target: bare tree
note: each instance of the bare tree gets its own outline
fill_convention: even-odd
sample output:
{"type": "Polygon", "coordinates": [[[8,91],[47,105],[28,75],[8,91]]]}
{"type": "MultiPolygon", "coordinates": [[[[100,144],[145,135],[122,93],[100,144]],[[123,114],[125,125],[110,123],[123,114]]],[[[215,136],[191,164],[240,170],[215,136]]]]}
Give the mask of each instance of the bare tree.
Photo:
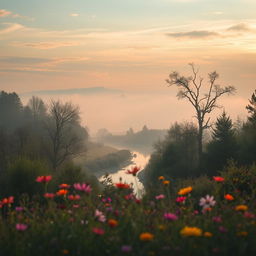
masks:
{"type": "Polygon", "coordinates": [[[168,86],[175,85],[178,87],[178,91],[177,95],[178,99],[185,99],[190,102],[194,109],[196,113],[195,117],[196,117],[198,125],[198,151],[199,161],[201,161],[202,153],[202,145],[203,133],[205,129],[209,128],[210,117],[208,115],[216,108],[222,107],[217,104],[217,100],[224,94],[231,94],[235,92],[235,88],[233,86],[229,86],[221,87],[220,85],[216,84],[216,80],[219,78],[219,74],[215,71],[208,74],[208,84],[206,87],[203,83],[203,78],[198,75],[199,69],[196,69],[193,63],[189,64],[192,70],[192,76],[185,77],[180,75],[176,72],[172,72],[166,82],[170,85],[168,86]]]}
{"type": "Polygon", "coordinates": [[[28,103],[28,106],[32,113],[34,120],[45,117],[47,109],[42,99],[36,96],[32,96],[32,99],[31,97],[28,103]]]}
{"type": "Polygon", "coordinates": [[[74,156],[78,154],[83,150],[84,140],[85,140],[83,131],[85,132],[81,127],[79,123],[79,108],[75,106],[70,103],[62,103],[59,101],[51,101],[49,108],[50,116],[47,125],[47,129],[50,139],[52,146],[50,153],[50,157],[52,164],[53,168],[56,170],[58,166],[62,164],[67,158],[74,156]]]}

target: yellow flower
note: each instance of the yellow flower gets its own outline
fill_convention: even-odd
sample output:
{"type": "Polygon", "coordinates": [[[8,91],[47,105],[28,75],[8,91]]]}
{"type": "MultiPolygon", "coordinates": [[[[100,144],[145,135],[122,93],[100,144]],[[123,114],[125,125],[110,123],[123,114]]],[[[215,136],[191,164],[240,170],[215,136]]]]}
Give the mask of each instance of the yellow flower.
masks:
{"type": "Polygon", "coordinates": [[[244,231],[240,231],[242,232],[237,232],[237,236],[247,236],[248,234],[248,232],[244,231]]]}
{"type": "Polygon", "coordinates": [[[190,185],[189,187],[186,187],[179,190],[178,195],[185,195],[190,193],[193,189],[190,185]]]}
{"type": "Polygon", "coordinates": [[[165,185],[169,185],[170,181],[168,180],[164,180],[161,182],[165,185]]]}
{"type": "Polygon", "coordinates": [[[164,225],[158,225],[158,229],[162,231],[166,229],[166,226],[164,225]]]}
{"type": "Polygon", "coordinates": [[[203,236],[204,234],[204,237],[212,237],[214,235],[210,232],[204,232],[203,236]]]}
{"type": "Polygon", "coordinates": [[[187,226],[183,228],[180,232],[181,235],[186,237],[189,236],[197,236],[197,237],[202,235],[202,230],[200,228],[194,227],[189,227],[187,226]]]}
{"type": "Polygon", "coordinates": [[[158,179],[160,180],[164,180],[166,178],[163,176],[159,176],[158,179]]]}
{"type": "Polygon", "coordinates": [[[141,233],[139,237],[141,241],[152,241],[154,239],[154,235],[148,232],[143,232],[145,233],[141,233]]]}
{"type": "Polygon", "coordinates": [[[245,205],[237,205],[235,208],[236,211],[247,211],[248,209],[249,208],[245,205]]]}

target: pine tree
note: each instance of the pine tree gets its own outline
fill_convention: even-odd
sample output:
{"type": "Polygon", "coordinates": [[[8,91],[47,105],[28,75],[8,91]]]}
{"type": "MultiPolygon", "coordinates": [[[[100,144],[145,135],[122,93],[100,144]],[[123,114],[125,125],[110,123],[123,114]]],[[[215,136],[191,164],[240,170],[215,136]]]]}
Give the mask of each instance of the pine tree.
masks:
{"type": "Polygon", "coordinates": [[[256,89],[255,91],[252,95],[250,100],[249,101],[250,104],[247,105],[246,108],[251,115],[251,116],[248,117],[248,120],[253,123],[256,123],[256,89]]]}

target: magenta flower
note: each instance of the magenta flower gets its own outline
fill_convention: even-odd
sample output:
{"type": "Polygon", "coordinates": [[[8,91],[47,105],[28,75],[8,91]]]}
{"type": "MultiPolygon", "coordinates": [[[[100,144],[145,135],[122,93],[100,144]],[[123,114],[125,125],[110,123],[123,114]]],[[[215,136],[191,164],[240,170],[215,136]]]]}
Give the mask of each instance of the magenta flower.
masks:
{"type": "Polygon", "coordinates": [[[103,235],[105,233],[104,229],[95,227],[92,229],[92,232],[98,235],[103,235]]]}
{"type": "Polygon", "coordinates": [[[181,203],[185,203],[185,201],[187,197],[179,196],[181,197],[177,197],[176,200],[176,202],[181,203]]]}
{"type": "Polygon", "coordinates": [[[24,208],[20,206],[16,206],[18,207],[15,207],[15,209],[17,212],[21,212],[25,209],[24,208]]]}
{"type": "Polygon", "coordinates": [[[213,222],[220,223],[222,222],[222,218],[219,216],[215,216],[212,218],[213,222]]]}
{"type": "Polygon", "coordinates": [[[178,219],[178,216],[172,213],[164,213],[164,218],[168,220],[175,221],[178,219]]]}
{"type": "Polygon", "coordinates": [[[164,199],[165,197],[165,195],[164,194],[161,194],[156,196],[155,197],[156,200],[164,199]]]}
{"type": "Polygon", "coordinates": [[[226,228],[222,226],[221,227],[220,225],[219,230],[221,233],[226,233],[228,231],[227,228],[226,228]]]}
{"type": "Polygon", "coordinates": [[[92,190],[91,186],[89,184],[81,183],[83,184],[79,183],[75,183],[74,186],[75,189],[81,191],[83,191],[87,193],[90,193],[92,190]]]}
{"type": "Polygon", "coordinates": [[[28,227],[26,224],[18,223],[16,225],[16,230],[21,231],[25,231],[28,227]]]}

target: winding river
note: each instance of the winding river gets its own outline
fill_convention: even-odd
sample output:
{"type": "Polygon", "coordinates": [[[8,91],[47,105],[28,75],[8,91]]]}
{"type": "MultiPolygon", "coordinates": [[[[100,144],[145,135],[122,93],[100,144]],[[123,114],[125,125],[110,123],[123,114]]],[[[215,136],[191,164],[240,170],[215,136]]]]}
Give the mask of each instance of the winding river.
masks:
{"type": "MultiPolygon", "coordinates": [[[[130,174],[127,174],[126,171],[131,169],[132,167],[137,166],[141,168],[140,172],[141,171],[142,171],[148,162],[150,157],[150,155],[143,155],[142,153],[134,151],[132,151],[133,158],[132,159],[132,163],[119,170],[116,172],[109,175],[112,179],[113,183],[117,183],[120,182],[120,178],[123,183],[133,184],[132,185],[135,193],[139,198],[144,192],[144,187],[142,183],[140,182],[138,178],[130,174]]],[[[101,180],[102,180],[103,176],[98,179],[101,180]]]]}

